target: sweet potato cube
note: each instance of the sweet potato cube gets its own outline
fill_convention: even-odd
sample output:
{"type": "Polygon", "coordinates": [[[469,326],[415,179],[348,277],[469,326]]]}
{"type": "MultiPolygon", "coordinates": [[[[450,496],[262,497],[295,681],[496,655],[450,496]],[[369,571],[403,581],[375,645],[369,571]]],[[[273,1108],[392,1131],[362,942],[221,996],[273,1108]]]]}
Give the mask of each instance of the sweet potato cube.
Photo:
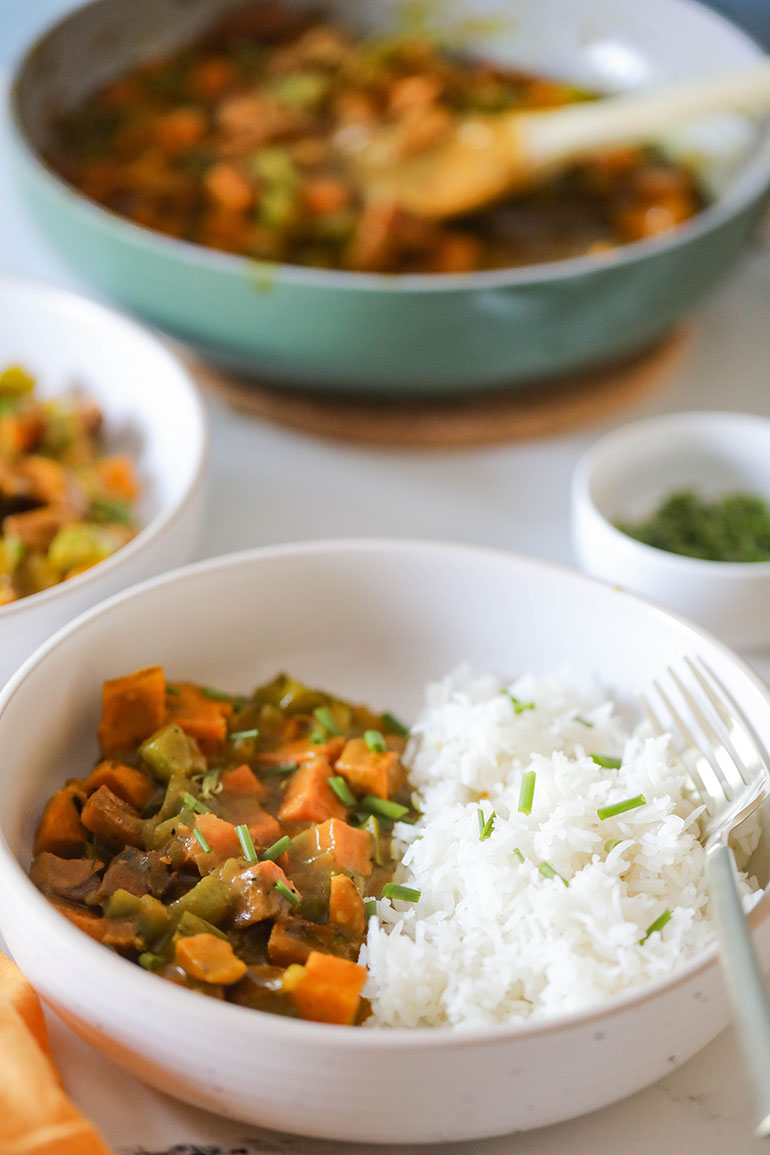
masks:
{"type": "Polygon", "coordinates": [[[98,730],[100,745],[105,756],[109,757],[136,746],[163,725],[166,705],[166,686],[164,673],[160,665],[137,671],[129,675],[106,681],[103,688],[102,715],[98,730]]]}
{"type": "Polygon", "coordinates": [[[34,845],[34,852],[36,856],[45,851],[52,853],[63,858],[72,858],[80,856],[85,850],[87,839],[87,832],[81,820],[79,811],[74,799],[73,787],[65,786],[56,792],[46,805],[37,830],[34,845]]]}
{"type": "Polygon", "coordinates": [[[177,725],[190,736],[196,739],[201,750],[208,755],[217,754],[223,747],[227,732],[227,721],[233,711],[232,702],[209,698],[204,695],[202,687],[188,683],[173,683],[173,689],[177,692],[166,699],[166,708],[165,721],[177,725]]]}
{"type": "Polygon", "coordinates": [[[301,767],[291,776],[279,812],[279,818],[283,821],[299,821],[320,822],[333,818],[344,819],[348,810],[332,789],[328,780],[334,773],[326,757],[319,755],[301,767]]]}
{"type": "Polygon", "coordinates": [[[307,1020],[344,1025],[352,1025],[356,1017],[360,1001],[360,995],[367,978],[366,968],[345,959],[318,952],[311,952],[305,965],[304,974],[291,994],[300,1017],[307,1020]]]}
{"type": "Polygon", "coordinates": [[[332,876],[330,886],[330,891],[328,925],[337,927],[347,930],[358,936],[364,936],[366,924],[364,901],[349,876],[345,874],[337,874],[332,876]]]}
{"type": "Polygon", "coordinates": [[[200,832],[209,846],[212,853],[218,857],[224,859],[241,857],[242,851],[239,838],[234,825],[212,813],[195,815],[195,826],[200,832]]]}
{"type": "Polygon", "coordinates": [[[97,765],[85,781],[85,790],[89,795],[97,790],[100,786],[106,786],[118,797],[138,811],[143,809],[155,792],[155,784],[148,775],[139,770],[115,760],[104,760],[97,765]]]}
{"type": "Polygon", "coordinates": [[[353,789],[362,795],[369,794],[385,799],[389,798],[401,784],[404,776],[402,767],[397,753],[391,750],[377,752],[370,749],[363,738],[355,738],[347,741],[343,750],[335,765],[335,771],[346,779],[353,789]]]}
{"type": "Polygon", "coordinates": [[[107,493],[111,497],[123,500],[132,501],[138,496],[139,488],[135,474],[133,462],[130,456],[126,454],[121,454],[102,458],[93,463],[92,468],[107,493]]]}
{"type": "Polygon", "coordinates": [[[201,933],[194,935],[181,937],[176,940],[174,960],[189,976],[203,982],[230,985],[240,980],[246,972],[247,968],[245,963],[235,955],[233,948],[228,941],[210,933],[201,933]]]}
{"type": "Polygon", "coordinates": [[[265,794],[265,788],[247,764],[225,771],[219,777],[223,792],[235,797],[244,797],[253,796],[259,799],[263,798],[265,794]]]}
{"type": "Polygon", "coordinates": [[[95,940],[101,942],[108,927],[108,920],[104,919],[100,912],[86,910],[81,907],[54,901],[53,905],[59,913],[65,917],[72,923],[95,940]]]}
{"type": "Polygon", "coordinates": [[[369,831],[351,826],[342,820],[334,818],[315,826],[311,832],[314,837],[318,853],[327,855],[339,871],[369,876],[372,870],[373,856],[373,846],[372,837],[369,831]]]}

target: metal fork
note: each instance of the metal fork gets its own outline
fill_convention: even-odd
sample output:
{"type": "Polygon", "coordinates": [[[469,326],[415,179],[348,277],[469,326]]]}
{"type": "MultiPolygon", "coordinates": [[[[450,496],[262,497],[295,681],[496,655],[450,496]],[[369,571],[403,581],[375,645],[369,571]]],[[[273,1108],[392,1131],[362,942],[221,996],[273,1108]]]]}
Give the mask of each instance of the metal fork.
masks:
{"type": "Polygon", "coordinates": [[[728,842],[731,832],[760,806],[770,792],[769,759],[741,708],[705,662],[685,656],[681,673],[671,666],[653,685],[653,691],[639,696],[656,733],[673,733],[676,754],[706,809],[702,822],[707,876],[725,976],[754,1088],[759,1120],[756,1135],[770,1137],[770,1001],[754,949],[736,882],[736,865],[728,842]]]}

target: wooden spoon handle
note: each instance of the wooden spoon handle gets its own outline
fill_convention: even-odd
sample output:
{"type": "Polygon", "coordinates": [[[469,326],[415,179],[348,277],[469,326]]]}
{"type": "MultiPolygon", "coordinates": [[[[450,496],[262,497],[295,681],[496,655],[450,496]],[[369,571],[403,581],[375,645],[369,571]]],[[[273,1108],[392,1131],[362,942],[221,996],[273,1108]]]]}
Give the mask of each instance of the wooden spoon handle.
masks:
{"type": "Polygon", "coordinates": [[[511,114],[511,121],[528,156],[536,168],[584,154],[594,149],[644,141],[659,136],[662,130],[677,126],[700,115],[720,111],[731,111],[753,114],[770,109],[770,60],[754,67],[707,76],[665,87],[619,95],[604,101],[573,105],[539,113],[511,114]]]}

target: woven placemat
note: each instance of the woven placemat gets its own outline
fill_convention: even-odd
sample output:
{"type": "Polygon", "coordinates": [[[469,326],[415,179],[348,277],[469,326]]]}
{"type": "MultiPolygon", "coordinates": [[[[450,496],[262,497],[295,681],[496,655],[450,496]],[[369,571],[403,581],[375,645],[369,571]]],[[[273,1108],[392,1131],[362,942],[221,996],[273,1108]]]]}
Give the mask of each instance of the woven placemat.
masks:
{"type": "Polygon", "coordinates": [[[297,389],[271,387],[221,369],[188,354],[186,359],[196,379],[206,390],[240,412],[316,436],[353,443],[391,448],[458,448],[521,441],[554,435],[594,424],[664,385],[682,360],[690,344],[690,331],[686,327],[677,329],[654,347],[605,368],[535,385],[453,397],[411,399],[407,397],[369,398],[297,389]]]}

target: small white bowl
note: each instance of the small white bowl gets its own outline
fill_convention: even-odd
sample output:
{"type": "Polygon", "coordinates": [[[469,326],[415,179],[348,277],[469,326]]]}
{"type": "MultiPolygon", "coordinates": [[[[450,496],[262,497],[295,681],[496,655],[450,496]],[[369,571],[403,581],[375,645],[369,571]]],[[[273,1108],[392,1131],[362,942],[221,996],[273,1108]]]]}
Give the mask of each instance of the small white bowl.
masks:
{"type": "Polygon", "coordinates": [[[205,412],[193,382],[174,356],[146,329],[110,309],[67,292],[25,280],[0,277],[0,368],[21,363],[36,379],[36,391],[43,397],[56,397],[77,386],[98,403],[104,415],[105,441],[110,452],[129,452],[135,463],[142,489],[137,508],[142,529],[133,540],[99,565],[55,587],[0,607],[0,686],[35,647],[76,615],[112,593],[189,560],[196,549],[203,512],[203,485],[208,452],[208,436],[205,412]]]}
{"type": "Polygon", "coordinates": [[[643,544],[616,528],[616,521],[635,521],[653,512],[672,491],[693,489],[707,498],[738,492],[752,493],[770,503],[770,420],[754,415],[730,412],[688,412],[663,416],[626,425],[602,438],[585,453],[575,469],[572,488],[572,522],[573,548],[579,564],[592,574],[652,598],[706,626],[726,642],[750,652],[770,646],[770,562],[724,563],[686,557],[643,544]]]}
{"type": "MultiPolygon", "coordinates": [[[[355,541],[275,547],[200,563],[115,596],[58,633],[27,662],[0,695],[0,879],[0,930],[19,964],[42,995],[85,1039],[151,1085],[202,1107],[275,1129],[361,1143],[449,1142],[538,1127],[585,1113],[624,1097],[671,1071],[716,1036],[729,1019],[715,948],[648,986],[587,1011],[536,1023],[467,1030],[350,1028],[298,1021],[206,998],[161,979],[100,946],[58,914],[26,876],[36,824],[44,802],[65,778],[78,775],[95,757],[102,680],[157,662],[176,676],[244,690],[284,669],[302,680],[413,719],[421,705],[424,685],[464,660],[506,676],[569,667],[577,677],[594,672],[623,708],[669,663],[689,653],[707,662],[749,717],[760,740],[770,747],[770,692],[753,671],[720,642],[657,607],[572,570],[504,553],[427,543],[355,541]]],[[[764,893],[749,917],[762,958],[770,954],[770,894],[764,893]]],[[[768,877],[766,833],[749,867],[764,886],[768,877]]]]}

